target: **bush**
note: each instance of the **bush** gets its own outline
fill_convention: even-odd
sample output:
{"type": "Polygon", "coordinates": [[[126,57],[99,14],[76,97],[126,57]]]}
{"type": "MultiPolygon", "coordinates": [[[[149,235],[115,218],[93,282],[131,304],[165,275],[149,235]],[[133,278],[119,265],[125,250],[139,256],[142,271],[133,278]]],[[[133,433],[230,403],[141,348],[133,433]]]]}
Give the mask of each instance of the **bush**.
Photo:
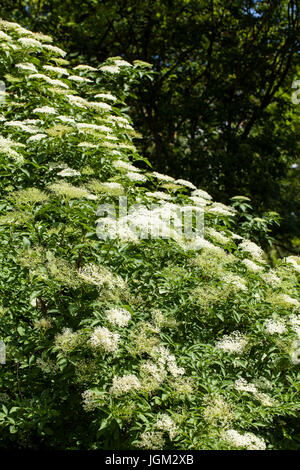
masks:
{"type": "Polygon", "coordinates": [[[270,268],[263,251],[256,243],[231,231],[237,212],[235,208],[213,202],[210,196],[187,181],[158,174],[137,152],[133,143],[136,135],[127,115],[121,86],[148,71],[148,65],[137,61],[133,66],[118,57],[109,59],[97,69],[82,65],[71,68],[62,50],[52,45],[49,37],[29,31],[14,23],[1,21],[1,46],[0,65],[6,89],[2,94],[2,134],[0,138],[1,191],[0,242],[1,275],[0,336],[6,345],[6,362],[1,365],[1,448],[70,449],[262,449],[298,448],[300,443],[293,434],[299,409],[297,372],[300,334],[299,258],[289,257],[270,268]],[[198,231],[190,238],[181,234],[178,212],[191,205],[198,214],[204,214],[205,240],[198,231]],[[113,217],[100,217],[127,197],[129,216],[119,214],[119,226],[113,217]],[[151,224],[161,223],[162,236],[142,238],[151,224]],[[171,213],[174,223],[169,226],[167,222],[171,213]]]}

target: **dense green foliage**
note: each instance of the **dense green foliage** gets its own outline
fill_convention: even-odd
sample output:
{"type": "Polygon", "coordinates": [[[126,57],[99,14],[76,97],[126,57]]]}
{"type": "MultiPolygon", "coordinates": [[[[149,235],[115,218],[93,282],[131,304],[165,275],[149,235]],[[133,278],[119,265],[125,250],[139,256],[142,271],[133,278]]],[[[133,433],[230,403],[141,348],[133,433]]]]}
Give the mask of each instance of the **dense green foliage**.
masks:
{"type": "Polygon", "coordinates": [[[129,111],[137,130],[144,136],[138,145],[144,156],[154,163],[157,170],[179,177],[185,177],[197,185],[203,185],[213,196],[227,204],[231,196],[242,194],[250,197],[258,214],[271,210],[279,213],[283,219],[278,235],[281,239],[277,247],[286,246],[293,252],[299,252],[300,201],[298,188],[299,168],[290,169],[299,160],[299,107],[292,103],[292,82],[299,78],[299,2],[292,0],[196,0],[148,1],[50,0],[1,1],[0,13],[3,18],[16,20],[32,29],[52,34],[69,54],[70,59],[78,59],[95,66],[107,57],[120,55],[127,60],[141,59],[153,64],[154,80],[143,79],[138,86],[127,87],[129,111]]]}
{"type": "Polygon", "coordinates": [[[0,68],[6,87],[1,109],[0,164],[1,179],[0,256],[0,335],[6,346],[6,363],[0,365],[1,412],[0,417],[0,444],[1,448],[96,449],[299,449],[296,420],[299,416],[299,344],[300,332],[299,257],[287,257],[271,268],[263,251],[249,236],[269,238],[267,221],[251,218],[248,198],[234,198],[230,207],[214,202],[209,194],[186,181],[155,172],[134,147],[135,132],[128,117],[122,88],[149,73],[149,65],[139,62],[131,64],[114,57],[97,67],[81,66],[72,67],[64,58],[64,51],[50,44],[51,38],[30,32],[16,24],[0,21],[0,68]],[[133,207],[132,222],[142,226],[154,200],[164,213],[191,205],[196,213],[204,213],[205,238],[198,235],[193,239],[178,235],[175,224],[166,237],[143,239],[133,235],[131,230],[120,230],[116,238],[101,239],[96,229],[100,218],[96,208],[101,204],[116,204],[120,195],[128,197],[128,206],[133,207]],[[146,213],[133,206],[143,202],[146,213]],[[137,161],[145,166],[142,170],[133,165],[137,161]]]}

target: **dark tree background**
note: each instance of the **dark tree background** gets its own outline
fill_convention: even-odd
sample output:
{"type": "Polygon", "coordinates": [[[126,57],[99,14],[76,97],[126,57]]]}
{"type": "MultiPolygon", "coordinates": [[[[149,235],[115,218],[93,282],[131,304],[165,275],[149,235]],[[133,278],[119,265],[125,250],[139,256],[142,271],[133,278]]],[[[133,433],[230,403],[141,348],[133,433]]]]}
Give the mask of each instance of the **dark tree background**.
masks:
{"type": "Polygon", "coordinates": [[[136,0],[100,1],[96,0],[8,1],[2,0],[0,10],[0,16],[5,19],[15,21],[34,30],[52,34],[58,43],[69,52],[69,60],[78,59],[94,65],[110,56],[121,56],[128,61],[139,59],[153,64],[154,80],[145,79],[130,90],[129,99],[132,117],[136,127],[143,137],[138,144],[142,152],[159,171],[190,180],[209,191],[213,196],[226,203],[232,196],[241,194],[250,197],[258,214],[270,210],[279,212],[282,218],[281,227],[276,235],[283,246],[291,252],[300,252],[300,235],[299,154],[300,105],[292,104],[292,82],[300,78],[299,55],[300,22],[298,1],[258,0],[136,0]]]}

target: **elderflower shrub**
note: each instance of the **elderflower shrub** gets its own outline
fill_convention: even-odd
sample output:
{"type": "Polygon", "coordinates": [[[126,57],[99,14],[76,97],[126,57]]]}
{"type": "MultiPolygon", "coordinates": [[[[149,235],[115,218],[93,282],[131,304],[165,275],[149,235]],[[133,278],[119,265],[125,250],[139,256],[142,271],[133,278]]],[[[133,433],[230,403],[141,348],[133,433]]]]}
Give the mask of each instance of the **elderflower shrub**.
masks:
{"type": "Polygon", "coordinates": [[[0,445],[5,448],[92,449],[281,449],[297,447],[296,418],[299,412],[299,400],[296,394],[300,333],[299,257],[289,257],[270,268],[262,249],[256,242],[234,232],[237,209],[214,201],[206,191],[185,180],[139,168],[140,157],[134,145],[135,132],[124,110],[124,85],[142,75],[149,76],[149,65],[137,60],[132,65],[120,58],[112,58],[97,67],[77,64],[74,68],[65,57],[65,52],[51,42],[51,38],[29,31],[17,24],[0,20],[1,68],[6,86],[5,102],[1,104],[0,167],[1,172],[0,255],[0,340],[6,344],[6,363],[1,365],[0,445]],[[119,196],[126,198],[132,210],[126,219],[131,225],[111,238],[97,237],[98,204],[115,204],[119,196]],[[188,205],[204,215],[205,234],[192,240],[178,236],[177,210],[188,205]],[[146,229],[152,216],[156,222],[162,221],[161,237],[139,238],[132,228],[146,229]],[[165,223],[170,213],[175,220],[171,231],[165,223]],[[146,208],[135,207],[141,201],[146,208]]]}

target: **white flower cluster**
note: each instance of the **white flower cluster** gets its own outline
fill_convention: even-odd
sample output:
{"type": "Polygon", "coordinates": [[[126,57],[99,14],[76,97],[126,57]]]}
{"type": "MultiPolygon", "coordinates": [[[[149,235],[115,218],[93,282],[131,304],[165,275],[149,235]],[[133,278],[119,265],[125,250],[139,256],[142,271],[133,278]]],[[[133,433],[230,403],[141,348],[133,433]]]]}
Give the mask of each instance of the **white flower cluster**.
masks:
{"type": "Polygon", "coordinates": [[[141,372],[146,374],[152,376],[155,381],[159,384],[161,384],[164,380],[165,379],[167,374],[166,371],[162,365],[158,365],[150,361],[143,361],[140,367],[141,372]]]}
{"type": "Polygon", "coordinates": [[[255,398],[259,400],[263,406],[272,407],[273,407],[278,404],[275,400],[265,393],[259,392],[258,391],[255,395],[255,398]]]}
{"type": "Polygon", "coordinates": [[[266,450],[266,444],[263,439],[258,437],[251,433],[242,434],[237,431],[232,429],[228,429],[223,432],[223,439],[227,441],[231,445],[235,447],[240,447],[244,448],[248,450],[266,450]]]}
{"type": "Polygon", "coordinates": [[[99,68],[99,70],[103,72],[112,73],[110,74],[119,73],[120,70],[118,66],[112,65],[105,65],[99,68]]]}
{"type": "Polygon", "coordinates": [[[113,381],[113,382],[112,386],[110,390],[113,395],[115,395],[119,396],[130,392],[139,390],[142,386],[139,380],[136,376],[135,374],[129,374],[121,377],[114,376],[113,381]]]}
{"type": "Polygon", "coordinates": [[[71,199],[83,199],[81,198],[89,199],[93,199],[98,198],[94,195],[89,193],[86,188],[72,185],[69,183],[62,180],[57,183],[54,183],[49,186],[49,189],[55,193],[59,196],[63,196],[68,198],[71,199]]]}
{"type": "Polygon", "coordinates": [[[65,68],[59,67],[48,65],[44,65],[43,68],[48,71],[53,72],[58,74],[63,75],[69,76],[69,73],[65,68]]]}
{"type": "Polygon", "coordinates": [[[300,272],[300,257],[294,256],[289,256],[291,257],[287,257],[285,261],[286,261],[286,263],[291,265],[297,272],[300,272]]]}
{"type": "Polygon", "coordinates": [[[87,390],[82,393],[83,405],[83,409],[84,407],[85,411],[92,411],[96,409],[97,409],[98,405],[97,394],[95,391],[91,390],[87,390]]]}
{"type": "Polygon", "coordinates": [[[146,192],[145,194],[147,197],[159,199],[166,200],[172,200],[172,199],[171,195],[165,193],[161,191],[156,191],[154,192],[146,192]]]}
{"type": "Polygon", "coordinates": [[[23,144],[19,144],[9,139],[0,136],[0,153],[3,153],[12,158],[17,162],[22,163],[24,160],[23,156],[17,152],[14,148],[15,147],[21,147],[25,146],[23,144]]]}
{"type": "Polygon", "coordinates": [[[212,198],[206,191],[199,189],[197,189],[191,192],[192,196],[197,197],[208,200],[211,200],[212,198]]]}
{"type": "Polygon", "coordinates": [[[156,172],[153,172],[150,174],[159,180],[166,182],[172,182],[176,180],[173,177],[156,172]]]}
{"type": "Polygon", "coordinates": [[[118,67],[122,66],[131,67],[132,65],[128,62],[122,59],[114,59],[113,61],[115,65],[120,66],[118,67]]]}
{"type": "Polygon", "coordinates": [[[21,70],[35,73],[39,73],[38,72],[35,66],[31,63],[19,63],[14,66],[21,70]]]}
{"type": "Polygon", "coordinates": [[[239,391],[242,391],[252,393],[257,393],[258,391],[256,385],[252,383],[248,383],[245,379],[241,378],[235,381],[235,389],[239,391]]]}
{"type": "Polygon", "coordinates": [[[90,142],[80,142],[78,145],[78,147],[89,148],[98,148],[98,145],[96,144],[94,144],[90,142]]]}
{"type": "Polygon", "coordinates": [[[167,348],[163,346],[158,346],[160,347],[155,347],[152,352],[153,357],[156,358],[157,361],[160,368],[167,368],[171,374],[175,378],[184,374],[185,373],[185,369],[177,366],[175,356],[171,354],[167,348]]]}
{"type": "Polygon", "coordinates": [[[265,393],[260,392],[257,387],[259,386],[262,387],[262,385],[265,389],[267,383],[268,387],[267,388],[271,388],[272,386],[271,384],[269,385],[266,379],[261,378],[261,379],[256,381],[256,383],[248,383],[245,379],[241,378],[235,381],[235,389],[241,392],[245,392],[252,393],[256,399],[260,401],[263,406],[273,407],[277,404],[275,400],[265,393]]]}
{"type": "Polygon", "coordinates": [[[88,78],[75,75],[69,75],[68,78],[68,80],[71,80],[79,83],[92,82],[92,80],[88,79],[88,78]]]}
{"type": "Polygon", "coordinates": [[[202,198],[198,196],[190,196],[189,199],[195,204],[201,206],[199,207],[204,207],[209,204],[210,204],[209,200],[207,199],[202,198]]]}
{"type": "Polygon", "coordinates": [[[266,283],[271,285],[273,287],[277,287],[281,282],[281,280],[274,271],[275,270],[269,270],[271,271],[261,274],[260,276],[266,283]]]}
{"type": "Polygon", "coordinates": [[[261,262],[263,262],[263,256],[264,252],[263,251],[256,243],[252,242],[249,240],[244,240],[239,246],[244,252],[248,253],[255,259],[261,262]]]}
{"type": "Polygon", "coordinates": [[[147,177],[144,175],[134,172],[130,172],[126,173],[126,177],[131,181],[134,182],[145,182],[147,181],[147,177]]]}
{"type": "Polygon", "coordinates": [[[66,168],[58,173],[57,175],[63,177],[67,177],[80,176],[81,174],[80,172],[71,168],[66,168]]]}
{"type": "Polygon", "coordinates": [[[96,286],[101,287],[106,284],[110,288],[117,288],[124,289],[126,285],[125,281],[119,276],[113,274],[106,268],[102,266],[97,266],[93,264],[89,264],[80,270],[78,274],[85,281],[96,286]]]}
{"type": "Polygon", "coordinates": [[[295,315],[291,315],[291,317],[289,319],[290,324],[292,328],[297,335],[300,340],[300,317],[295,315]]]}
{"type": "Polygon", "coordinates": [[[106,311],[106,314],[108,321],[112,323],[121,327],[126,326],[127,326],[131,318],[131,314],[126,309],[122,308],[113,308],[106,311]]]}
{"type": "Polygon", "coordinates": [[[92,346],[97,348],[100,347],[106,352],[114,352],[118,349],[118,345],[120,337],[120,335],[115,333],[112,333],[111,331],[104,327],[96,327],[93,332],[90,338],[90,342],[92,346]]]}
{"type": "Polygon", "coordinates": [[[195,190],[197,189],[195,185],[190,182],[183,179],[179,179],[175,181],[175,184],[182,185],[180,186],[185,186],[191,189],[195,190]]]}
{"type": "Polygon", "coordinates": [[[45,138],[49,137],[45,134],[38,133],[38,134],[33,135],[29,137],[27,142],[38,142],[45,138]]]}
{"type": "Polygon", "coordinates": [[[206,209],[206,213],[217,217],[220,216],[220,217],[225,216],[227,216],[225,217],[231,216],[231,217],[235,215],[235,210],[231,207],[225,205],[221,203],[213,203],[211,206],[206,209]]]}
{"type": "Polygon", "coordinates": [[[121,116],[109,116],[106,120],[113,125],[122,128],[129,129],[133,129],[131,125],[129,123],[128,119],[125,118],[121,116]]]}
{"type": "Polygon", "coordinates": [[[121,160],[117,160],[112,163],[115,168],[118,169],[125,170],[133,172],[140,172],[140,169],[139,169],[127,162],[121,160]]]}
{"type": "Polygon", "coordinates": [[[72,69],[74,70],[89,71],[97,71],[98,69],[88,65],[81,64],[76,66],[72,69]]]}
{"type": "Polygon", "coordinates": [[[98,98],[105,99],[112,101],[116,101],[117,99],[116,97],[109,93],[99,93],[94,96],[94,98],[98,98]]]}
{"type": "Polygon", "coordinates": [[[207,395],[203,397],[203,404],[205,407],[203,413],[204,419],[209,423],[216,426],[226,426],[230,423],[234,416],[231,407],[230,403],[229,403],[220,395],[210,396],[212,395],[207,395]]]}
{"type": "Polygon", "coordinates": [[[207,228],[206,229],[206,235],[207,233],[209,237],[216,241],[216,242],[221,244],[225,244],[225,245],[230,242],[230,239],[228,237],[211,227],[207,228]]]}
{"type": "Polygon", "coordinates": [[[69,88],[68,85],[60,80],[56,79],[52,79],[46,75],[44,74],[39,73],[36,73],[29,75],[28,79],[34,79],[32,80],[38,79],[36,80],[40,79],[43,80],[49,84],[55,86],[67,89],[69,88]]]}
{"type": "Polygon", "coordinates": [[[93,124],[89,123],[78,123],[77,125],[77,129],[82,132],[90,130],[94,131],[105,132],[105,133],[108,132],[108,133],[112,132],[112,129],[109,127],[102,125],[93,124]]]}
{"type": "Polygon", "coordinates": [[[263,267],[258,265],[254,262],[253,261],[246,258],[247,259],[243,259],[242,262],[247,268],[249,270],[254,272],[258,272],[263,270],[263,267]]]}
{"type": "Polygon", "coordinates": [[[74,106],[76,106],[82,108],[88,108],[89,106],[89,102],[85,99],[79,96],[75,95],[66,95],[66,97],[71,105],[74,106]]]}
{"type": "Polygon", "coordinates": [[[43,107],[36,108],[32,111],[35,113],[50,114],[56,114],[56,110],[52,107],[47,106],[43,106],[43,107]]]}
{"type": "Polygon", "coordinates": [[[60,115],[58,117],[57,115],[55,119],[57,119],[63,122],[70,124],[76,124],[76,121],[72,118],[66,116],[60,115]]]}
{"type": "Polygon", "coordinates": [[[139,448],[141,448],[149,450],[160,450],[164,448],[165,444],[165,440],[163,437],[163,433],[161,432],[152,432],[146,431],[140,435],[140,440],[137,444],[139,448]]]}
{"type": "Polygon", "coordinates": [[[244,292],[248,290],[247,286],[246,285],[245,280],[240,277],[240,276],[227,272],[222,278],[224,282],[235,287],[238,290],[244,291],[244,292]]]}
{"type": "Polygon", "coordinates": [[[6,121],[4,124],[5,126],[16,127],[27,133],[34,134],[38,132],[39,130],[38,128],[31,125],[29,125],[21,121],[6,121]]]}
{"type": "Polygon", "coordinates": [[[23,47],[28,48],[26,47],[35,48],[42,48],[43,46],[43,44],[39,41],[35,39],[31,38],[26,38],[22,37],[18,39],[18,41],[23,47]]]}
{"type": "Polygon", "coordinates": [[[116,196],[120,195],[124,193],[124,188],[120,183],[114,182],[100,182],[102,183],[97,183],[95,187],[95,191],[98,192],[103,193],[107,193],[111,195],[116,195],[116,196]]]}
{"type": "Polygon", "coordinates": [[[161,414],[160,414],[154,426],[158,429],[169,433],[170,440],[173,440],[179,432],[178,428],[174,422],[170,417],[170,416],[165,413],[161,414]]]}
{"type": "Polygon", "coordinates": [[[108,104],[103,102],[90,102],[90,107],[96,110],[101,111],[110,111],[112,109],[111,105],[108,104]]]}
{"type": "Polygon", "coordinates": [[[218,341],[216,345],[216,349],[221,349],[222,351],[237,354],[241,354],[243,353],[245,348],[248,343],[248,339],[238,331],[234,331],[231,335],[227,335],[222,338],[222,340],[218,341]]]}
{"type": "Polygon", "coordinates": [[[66,53],[65,51],[56,46],[53,46],[48,44],[44,44],[43,47],[45,49],[51,52],[52,53],[56,54],[62,57],[65,57],[66,53]]]}
{"type": "Polygon", "coordinates": [[[266,322],[266,332],[272,335],[276,333],[280,334],[286,331],[286,328],[283,322],[270,319],[269,318],[266,322]]]}
{"type": "Polygon", "coordinates": [[[281,303],[287,307],[300,307],[300,303],[297,299],[293,298],[286,294],[280,294],[278,297],[278,299],[281,303]]]}
{"type": "Polygon", "coordinates": [[[6,41],[12,41],[12,40],[11,36],[8,35],[2,31],[0,31],[0,40],[3,41],[1,40],[6,41]]]}
{"type": "Polygon", "coordinates": [[[62,333],[57,335],[55,338],[55,345],[64,352],[66,353],[74,348],[78,343],[79,338],[78,334],[74,332],[69,328],[64,328],[62,333]]]}
{"type": "MultiPolygon", "coordinates": [[[[194,210],[195,206],[181,206],[168,202],[161,205],[153,206],[153,208],[149,209],[143,205],[135,205],[129,208],[128,215],[121,217],[117,220],[112,218],[98,219],[99,229],[98,234],[102,233],[113,238],[118,237],[123,240],[128,240],[137,241],[138,239],[157,238],[170,238],[180,242],[183,238],[183,229],[182,212],[187,213],[187,210],[194,210]]],[[[196,237],[195,232],[188,234],[194,238],[196,237]]],[[[204,241],[207,245],[209,242],[204,241]]],[[[184,235],[187,236],[187,231],[184,235]]]]}

